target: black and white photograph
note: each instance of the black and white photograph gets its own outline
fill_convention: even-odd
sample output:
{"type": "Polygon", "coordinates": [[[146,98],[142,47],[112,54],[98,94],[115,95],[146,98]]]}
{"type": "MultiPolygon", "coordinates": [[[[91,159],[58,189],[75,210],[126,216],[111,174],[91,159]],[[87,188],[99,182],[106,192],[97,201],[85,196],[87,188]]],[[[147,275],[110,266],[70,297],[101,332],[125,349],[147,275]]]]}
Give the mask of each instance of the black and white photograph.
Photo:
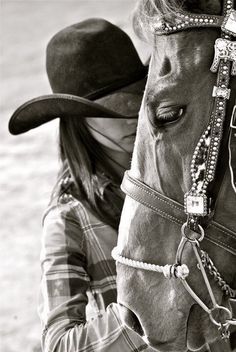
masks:
{"type": "Polygon", "coordinates": [[[0,234],[1,265],[0,270],[1,293],[0,304],[0,351],[8,352],[236,352],[236,0],[0,0],[0,89],[1,93],[0,164],[1,229],[0,234]]]}

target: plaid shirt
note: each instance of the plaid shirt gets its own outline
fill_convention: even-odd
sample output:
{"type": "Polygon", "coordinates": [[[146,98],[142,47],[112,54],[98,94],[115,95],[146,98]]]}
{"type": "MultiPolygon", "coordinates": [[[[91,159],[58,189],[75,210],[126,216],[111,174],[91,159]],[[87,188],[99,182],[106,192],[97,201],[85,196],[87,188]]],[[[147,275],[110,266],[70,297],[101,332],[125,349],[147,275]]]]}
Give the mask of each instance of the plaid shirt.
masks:
{"type": "Polygon", "coordinates": [[[115,263],[111,256],[111,251],[117,241],[117,232],[109,226],[101,222],[95,214],[91,212],[84,202],[81,202],[69,195],[66,201],[50,205],[45,214],[43,230],[43,242],[41,255],[42,271],[41,297],[40,314],[43,325],[42,345],[44,352],[77,352],[110,351],[114,352],[139,351],[152,351],[137,334],[125,327],[120,318],[116,302],[117,297],[116,288],[116,274],[115,263]]]}

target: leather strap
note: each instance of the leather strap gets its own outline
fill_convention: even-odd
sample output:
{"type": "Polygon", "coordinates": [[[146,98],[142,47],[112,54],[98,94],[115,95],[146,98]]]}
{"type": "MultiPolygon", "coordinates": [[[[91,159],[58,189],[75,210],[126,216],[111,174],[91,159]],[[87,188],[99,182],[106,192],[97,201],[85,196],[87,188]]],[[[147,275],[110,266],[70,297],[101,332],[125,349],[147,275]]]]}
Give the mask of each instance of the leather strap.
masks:
{"type": "Polygon", "coordinates": [[[155,19],[152,25],[153,30],[156,35],[161,35],[170,34],[188,29],[203,27],[211,27],[220,28],[224,20],[224,16],[211,15],[199,14],[194,14],[186,12],[176,13],[176,18],[170,23],[164,20],[157,22],[155,19]]]}
{"type": "MultiPolygon", "coordinates": [[[[148,186],[142,182],[134,178],[129,175],[128,171],[126,171],[121,185],[121,189],[125,194],[146,207],[147,207],[156,213],[160,216],[172,222],[181,227],[186,220],[186,216],[183,205],[165,196],[153,189],[148,186]]],[[[236,255],[236,233],[233,229],[227,228],[220,224],[215,221],[211,221],[211,223],[207,226],[206,231],[206,239],[209,241],[235,255],[236,255]]]]}
{"type": "Polygon", "coordinates": [[[227,34],[231,35],[236,36],[236,31],[232,31],[230,27],[228,29],[227,22],[231,15],[232,17],[232,9],[234,6],[234,0],[229,0],[224,3],[223,16],[204,14],[195,14],[183,11],[181,12],[177,12],[175,18],[171,20],[171,23],[168,23],[168,20],[164,19],[157,21],[155,17],[153,19],[153,23],[151,23],[151,28],[152,26],[153,32],[157,35],[166,35],[185,30],[196,28],[206,27],[211,28],[220,28],[227,34]]]}
{"type": "Polygon", "coordinates": [[[231,181],[232,187],[235,193],[236,193],[236,105],[234,105],[234,106],[231,119],[230,127],[229,144],[228,142],[229,154],[229,165],[231,177],[231,181]]]}

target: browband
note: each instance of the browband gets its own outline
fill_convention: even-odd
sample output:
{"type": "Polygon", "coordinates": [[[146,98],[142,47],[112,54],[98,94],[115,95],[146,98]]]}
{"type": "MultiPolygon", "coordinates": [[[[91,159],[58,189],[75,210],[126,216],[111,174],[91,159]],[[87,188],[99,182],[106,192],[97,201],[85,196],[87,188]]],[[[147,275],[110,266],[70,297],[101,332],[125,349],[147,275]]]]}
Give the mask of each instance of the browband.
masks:
{"type": "Polygon", "coordinates": [[[226,8],[227,14],[224,16],[211,15],[201,14],[193,14],[186,12],[180,12],[176,13],[176,17],[170,23],[165,19],[160,19],[159,21],[153,16],[153,21],[151,25],[153,32],[157,35],[162,35],[171,34],[176,32],[194,28],[205,27],[220,28],[225,34],[236,36],[235,29],[231,29],[231,24],[234,20],[235,12],[232,8],[232,1],[229,0],[228,5],[227,3],[226,8]]]}
{"type": "MultiPolygon", "coordinates": [[[[147,207],[156,213],[160,216],[172,222],[181,227],[186,220],[186,216],[183,205],[167,197],[155,190],[150,187],[139,180],[130,176],[128,171],[126,171],[121,185],[121,188],[124,193],[136,201],[147,207]]],[[[211,242],[226,250],[236,256],[236,233],[233,229],[227,228],[221,224],[213,220],[208,225],[206,231],[206,239],[211,242]]]]}

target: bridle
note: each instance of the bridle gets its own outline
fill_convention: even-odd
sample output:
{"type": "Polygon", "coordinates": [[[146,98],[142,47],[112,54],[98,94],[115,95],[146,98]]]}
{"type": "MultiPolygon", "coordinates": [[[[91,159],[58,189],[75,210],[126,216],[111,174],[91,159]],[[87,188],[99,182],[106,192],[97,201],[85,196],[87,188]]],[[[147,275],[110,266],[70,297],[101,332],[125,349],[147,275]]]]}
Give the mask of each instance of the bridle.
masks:
{"type": "Polygon", "coordinates": [[[229,338],[229,327],[236,324],[236,319],[233,318],[231,309],[218,304],[210,284],[206,271],[212,276],[225,294],[229,296],[229,303],[236,303],[236,290],[232,289],[224,280],[207,253],[201,249],[200,243],[205,239],[236,255],[236,232],[224,228],[213,220],[214,196],[216,184],[218,188],[223,178],[225,169],[218,180],[218,173],[219,157],[226,140],[228,140],[229,155],[232,186],[236,192],[236,105],[235,103],[230,122],[226,120],[226,113],[227,103],[230,99],[231,93],[229,86],[231,76],[236,75],[236,42],[231,39],[236,36],[236,10],[234,10],[234,0],[224,0],[223,16],[199,15],[180,12],[170,25],[165,19],[151,25],[156,35],[166,35],[187,29],[203,27],[214,27],[221,28],[221,38],[216,39],[214,60],[210,70],[217,73],[216,84],[212,91],[213,103],[209,122],[195,149],[192,159],[191,170],[192,186],[184,198],[184,212],[182,205],[163,195],[137,179],[132,177],[126,171],[121,187],[124,192],[136,201],[151,209],[163,217],[181,226],[181,232],[182,236],[177,251],[175,264],[168,264],[163,266],[130,259],[119,254],[118,247],[113,248],[112,256],[119,263],[140,269],[162,273],[168,278],[180,279],[186,289],[192,297],[204,310],[209,316],[211,321],[218,327],[222,338],[229,338]],[[211,300],[212,305],[210,309],[192,289],[187,282],[189,270],[186,264],[182,263],[182,256],[187,243],[191,245],[211,300]],[[223,238],[222,233],[226,233],[229,238],[223,238]],[[209,231],[205,233],[206,222],[209,231]],[[218,237],[212,235],[213,231],[217,233],[218,237]],[[231,242],[235,242],[235,248],[231,246],[231,242]]]}

